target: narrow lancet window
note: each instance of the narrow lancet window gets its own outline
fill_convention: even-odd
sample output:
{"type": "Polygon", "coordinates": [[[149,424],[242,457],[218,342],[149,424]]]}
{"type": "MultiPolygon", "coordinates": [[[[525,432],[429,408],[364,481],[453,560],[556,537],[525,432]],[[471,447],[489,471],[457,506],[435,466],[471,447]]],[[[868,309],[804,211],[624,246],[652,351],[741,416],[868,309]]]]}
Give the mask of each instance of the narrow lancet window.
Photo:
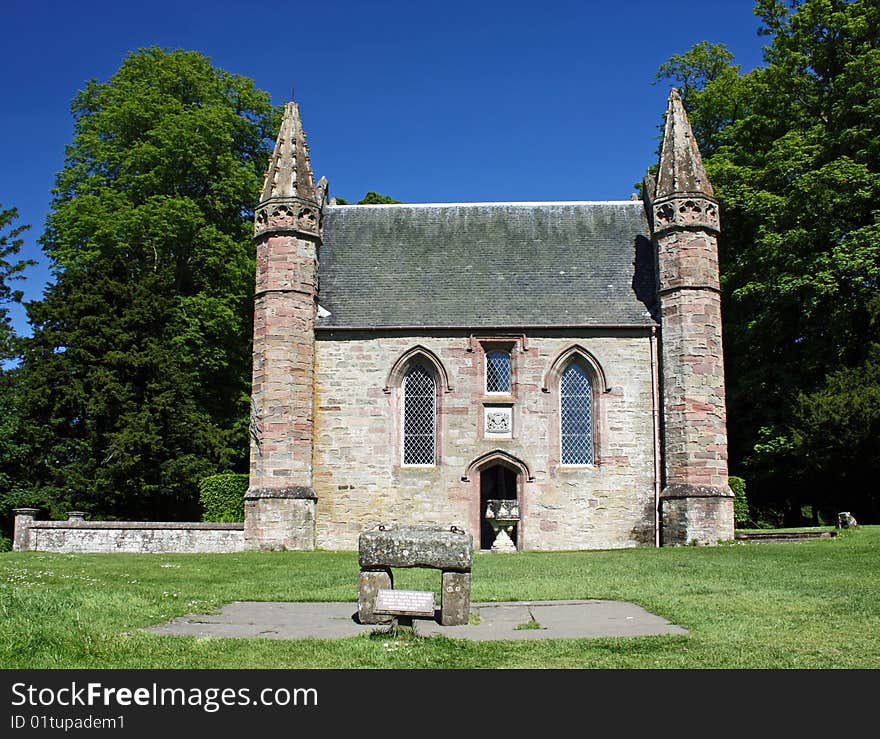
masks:
{"type": "Polygon", "coordinates": [[[561,375],[560,386],[561,462],[567,465],[590,465],[594,463],[593,422],[593,389],[589,374],[579,363],[571,363],[561,375]]]}
{"type": "Polygon", "coordinates": [[[433,376],[424,367],[416,366],[405,375],[403,386],[403,465],[434,465],[436,458],[436,384],[433,376]]]}
{"type": "Polygon", "coordinates": [[[486,393],[510,394],[511,388],[511,360],[509,351],[497,350],[493,350],[486,353],[486,393]]]}

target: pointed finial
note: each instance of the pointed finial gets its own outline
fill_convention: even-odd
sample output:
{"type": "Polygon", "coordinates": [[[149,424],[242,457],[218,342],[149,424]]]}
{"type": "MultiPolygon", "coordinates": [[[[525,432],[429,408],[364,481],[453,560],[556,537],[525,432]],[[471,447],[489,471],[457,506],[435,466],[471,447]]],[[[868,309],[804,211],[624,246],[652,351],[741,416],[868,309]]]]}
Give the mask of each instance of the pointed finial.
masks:
{"type": "Polygon", "coordinates": [[[308,150],[297,104],[293,101],[286,103],[277,140],[270,161],[261,195],[261,203],[273,198],[297,198],[313,202],[315,197],[315,189],[308,150]]]}
{"type": "Polygon", "coordinates": [[[694,136],[678,90],[673,87],[669,94],[663,142],[661,150],[660,163],[656,186],[655,199],[677,194],[700,194],[714,198],[714,193],[704,169],[700,152],[694,136]]]}

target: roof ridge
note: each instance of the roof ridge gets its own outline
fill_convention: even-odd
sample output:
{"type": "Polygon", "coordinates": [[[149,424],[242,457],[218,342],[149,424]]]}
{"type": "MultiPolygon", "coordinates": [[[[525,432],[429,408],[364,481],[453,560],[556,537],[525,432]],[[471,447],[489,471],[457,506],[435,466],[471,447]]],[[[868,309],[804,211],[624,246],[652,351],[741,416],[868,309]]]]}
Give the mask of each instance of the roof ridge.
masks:
{"type": "MultiPolygon", "coordinates": [[[[379,209],[384,208],[395,209],[421,207],[453,206],[462,207],[495,206],[524,206],[565,205],[628,205],[644,207],[642,200],[569,200],[564,201],[493,201],[471,202],[442,202],[420,203],[372,204],[357,205],[358,208],[364,208],[379,209]]],[[[352,208],[354,205],[331,205],[330,208],[352,208]]]]}

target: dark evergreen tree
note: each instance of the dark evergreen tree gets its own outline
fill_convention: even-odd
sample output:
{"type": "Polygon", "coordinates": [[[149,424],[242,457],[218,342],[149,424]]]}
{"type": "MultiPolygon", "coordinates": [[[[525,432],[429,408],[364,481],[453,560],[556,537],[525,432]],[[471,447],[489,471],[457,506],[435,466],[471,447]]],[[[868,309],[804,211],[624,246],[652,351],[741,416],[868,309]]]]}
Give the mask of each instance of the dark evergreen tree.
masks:
{"type": "Polygon", "coordinates": [[[22,292],[13,288],[15,281],[23,277],[22,273],[25,268],[34,264],[33,260],[17,258],[23,243],[22,235],[30,226],[17,224],[18,213],[16,208],[5,209],[0,204],[0,363],[0,458],[0,551],[4,548],[5,539],[11,533],[13,508],[32,503],[21,486],[22,470],[26,467],[27,449],[21,440],[20,427],[21,418],[16,391],[17,369],[9,362],[17,357],[16,335],[12,325],[9,310],[11,304],[21,302],[22,292]]]}
{"type": "Polygon", "coordinates": [[[880,8],[874,1],[814,0],[758,0],[755,10],[769,39],[764,65],[743,76],[724,47],[702,44],[662,66],[659,75],[685,85],[686,104],[705,155],[705,164],[722,207],[721,264],[732,472],[749,479],[750,502],[783,513],[788,523],[801,523],[801,513],[851,509],[859,520],[880,520],[877,497],[880,457],[876,452],[877,418],[880,414],[877,357],[880,332],[872,307],[880,285],[880,8]]]}
{"type": "Polygon", "coordinates": [[[57,187],[42,243],[56,277],[42,301],[27,306],[34,336],[25,343],[19,383],[26,438],[33,452],[28,472],[28,484],[58,507],[75,507],[100,516],[156,519],[197,518],[197,479],[220,470],[246,470],[254,262],[251,241],[253,211],[279,113],[251,81],[216,68],[199,53],[148,48],[129,55],[108,83],[89,82],[73,101],[74,135],[57,187]]]}

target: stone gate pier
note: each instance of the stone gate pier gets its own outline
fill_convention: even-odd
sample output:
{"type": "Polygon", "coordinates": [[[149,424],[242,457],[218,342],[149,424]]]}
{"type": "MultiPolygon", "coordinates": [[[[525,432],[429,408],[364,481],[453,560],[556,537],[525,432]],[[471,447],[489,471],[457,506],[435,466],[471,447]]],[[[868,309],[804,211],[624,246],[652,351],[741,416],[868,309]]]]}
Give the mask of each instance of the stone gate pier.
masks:
{"type": "Polygon", "coordinates": [[[441,570],[441,625],[464,625],[468,623],[470,604],[470,583],[472,563],[473,539],[470,534],[454,526],[424,525],[419,526],[384,524],[360,534],[359,543],[358,612],[360,622],[366,624],[382,623],[388,620],[388,616],[375,612],[379,592],[393,589],[392,568],[424,567],[441,570]]]}

